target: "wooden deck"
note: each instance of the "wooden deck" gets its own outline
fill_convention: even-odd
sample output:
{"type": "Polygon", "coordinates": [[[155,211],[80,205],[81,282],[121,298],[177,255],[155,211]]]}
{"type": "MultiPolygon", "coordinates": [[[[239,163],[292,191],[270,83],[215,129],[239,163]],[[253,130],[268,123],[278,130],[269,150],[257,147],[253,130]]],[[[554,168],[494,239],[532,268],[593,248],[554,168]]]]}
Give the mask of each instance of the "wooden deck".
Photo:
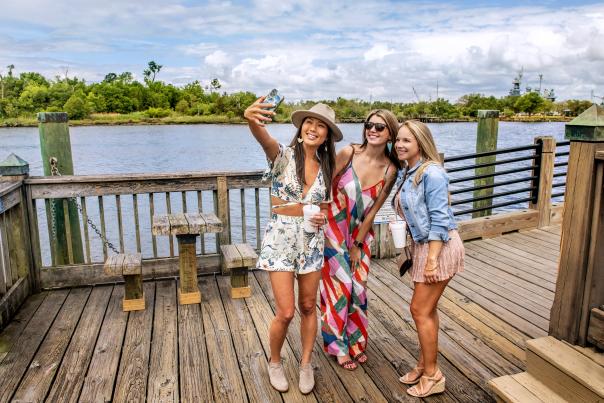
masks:
{"type": "MultiPolygon", "coordinates": [[[[291,390],[281,395],[268,384],[266,365],[268,350],[267,331],[275,306],[266,273],[254,272],[250,277],[253,296],[243,300],[231,300],[226,276],[203,276],[199,282],[203,300],[201,304],[181,306],[177,304],[177,283],[172,280],[145,283],[146,311],[126,313],[121,310],[123,285],[87,287],[44,292],[30,297],[13,320],[0,335],[0,401],[135,401],[232,402],[301,401],[337,402],[356,401],[417,401],[407,395],[397,378],[414,365],[418,352],[417,335],[408,309],[412,291],[407,278],[399,279],[392,260],[374,260],[369,279],[369,363],[352,372],[345,371],[322,352],[321,337],[317,338],[313,360],[317,383],[315,391],[307,396],[300,395],[297,386],[297,362],[302,351],[298,335],[299,317],[294,318],[283,353],[291,390]]],[[[452,281],[440,303],[440,365],[447,378],[447,392],[428,401],[475,402],[493,401],[486,381],[501,375],[521,372],[524,368],[524,340],[546,335],[555,286],[561,227],[548,228],[466,243],[466,271],[452,281]]]]}

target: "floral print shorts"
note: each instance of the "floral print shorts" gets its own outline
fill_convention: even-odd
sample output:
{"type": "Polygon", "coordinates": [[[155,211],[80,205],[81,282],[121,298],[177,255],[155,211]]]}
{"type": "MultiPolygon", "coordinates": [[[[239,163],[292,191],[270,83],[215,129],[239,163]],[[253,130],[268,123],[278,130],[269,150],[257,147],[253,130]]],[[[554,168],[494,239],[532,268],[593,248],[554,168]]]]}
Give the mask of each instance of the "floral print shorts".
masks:
{"type": "Polygon", "coordinates": [[[257,265],[258,269],[270,271],[279,271],[294,272],[299,275],[320,271],[323,265],[324,255],[324,231],[320,229],[314,233],[305,232],[303,224],[303,217],[272,214],[272,218],[267,224],[257,265]]]}

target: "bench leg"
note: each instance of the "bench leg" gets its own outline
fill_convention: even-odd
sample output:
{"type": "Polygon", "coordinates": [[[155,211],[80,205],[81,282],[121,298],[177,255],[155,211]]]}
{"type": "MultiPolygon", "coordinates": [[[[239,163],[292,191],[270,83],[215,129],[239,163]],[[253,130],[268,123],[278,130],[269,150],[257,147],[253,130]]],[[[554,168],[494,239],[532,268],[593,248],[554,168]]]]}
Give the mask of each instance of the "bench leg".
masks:
{"type": "Polygon", "coordinates": [[[201,294],[198,287],[197,274],[197,261],[195,248],[197,235],[177,235],[179,254],[179,267],[180,277],[179,300],[179,304],[193,304],[201,302],[201,294]]]}
{"type": "Polygon", "coordinates": [[[233,299],[251,297],[251,289],[249,285],[248,278],[248,267],[242,267],[240,268],[235,268],[231,269],[231,296],[233,299]]]}
{"type": "Polygon", "coordinates": [[[128,311],[145,310],[145,302],[143,288],[142,275],[138,274],[136,275],[124,275],[125,285],[124,297],[123,302],[123,311],[128,311]]]}

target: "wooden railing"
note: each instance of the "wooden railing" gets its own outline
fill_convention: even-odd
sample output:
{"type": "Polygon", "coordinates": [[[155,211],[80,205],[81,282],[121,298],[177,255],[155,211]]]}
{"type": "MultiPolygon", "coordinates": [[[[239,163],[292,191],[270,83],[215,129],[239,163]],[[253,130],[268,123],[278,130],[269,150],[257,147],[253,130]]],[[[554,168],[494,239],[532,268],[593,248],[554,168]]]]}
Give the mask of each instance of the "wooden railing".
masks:
{"type": "MultiPolygon", "coordinates": [[[[150,230],[153,214],[181,212],[215,212],[225,225],[223,234],[205,234],[197,243],[198,266],[200,274],[220,272],[219,245],[234,242],[246,242],[259,249],[264,225],[270,214],[270,201],[267,184],[261,181],[261,171],[246,172],[206,172],[77,176],[30,177],[23,182],[26,193],[21,187],[21,183],[11,185],[11,190],[4,190],[4,194],[26,194],[27,203],[19,202],[29,226],[25,255],[31,256],[32,283],[43,288],[65,287],[116,281],[103,273],[102,266],[108,255],[115,252],[140,252],[143,256],[143,272],[146,279],[178,276],[177,251],[174,239],[169,237],[156,238],[150,230]],[[53,212],[73,210],[68,204],[75,204],[82,240],[73,242],[69,222],[51,226],[53,212]],[[66,245],[61,245],[67,257],[64,263],[58,264],[56,247],[50,239],[61,238],[68,240],[66,245]],[[65,232],[59,237],[55,237],[60,230],[65,232]],[[80,243],[83,251],[75,250],[80,243]]],[[[540,191],[538,196],[549,201],[540,204],[534,197],[528,209],[459,222],[460,231],[464,239],[495,236],[502,233],[536,227],[542,222],[553,223],[560,221],[562,207],[550,204],[553,167],[536,172],[541,184],[549,186],[548,191],[540,191]],[[543,174],[551,177],[546,180],[542,179],[543,174]]],[[[377,222],[374,227],[377,236],[373,246],[374,255],[381,258],[395,255],[386,223],[377,222]]],[[[66,221],[74,219],[68,214],[64,214],[66,221]]],[[[550,166],[555,159],[549,158],[550,166]]]]}
{"type": "Polygon", "coordinates": [[[27,211],[23,189],[21,180],[0,182],[0,330],[6,325],[23,302],[30,294],[37,281],[31,258],[31,245],[29,234],[27,211]]]}
{"type": "Polygon", "coordinates": [[[26,182],[31,196],[30,207],[38,218],[39,225],[37,231],[43,247],[36,252],[41,262],[41,283],[43,288],[69,286],[103,282],[105,277],[102,270],[102,264],[111,251],[104,238],[119,252],[141,252],[144,260],[143,269],[146,278],[177,276],[175,240],[171,237],[158,239],[150,232],[153,214],[184,212],[215,212],[224,224],[225,230],[221,235],[207,234],[202,236],[197,246],[200,273],[211,273],[219,270],[218,246],[233,241],[247,242],[259,249],[261,238],[261,223],[267,221],[270,201],[266,184],[261,183],[261,171],[248,172],[227,172],[77,176],[31,177],[26,182]],[[68,240],[69,265],[57,265],[48,240],[53,230],[46,225],[49,209],[43,207],[52,199],[61,200],[59,208],[67,209],[67,203],[77,204],[80,213],[84,250],[82,262],[75,262],[68,240]]]}

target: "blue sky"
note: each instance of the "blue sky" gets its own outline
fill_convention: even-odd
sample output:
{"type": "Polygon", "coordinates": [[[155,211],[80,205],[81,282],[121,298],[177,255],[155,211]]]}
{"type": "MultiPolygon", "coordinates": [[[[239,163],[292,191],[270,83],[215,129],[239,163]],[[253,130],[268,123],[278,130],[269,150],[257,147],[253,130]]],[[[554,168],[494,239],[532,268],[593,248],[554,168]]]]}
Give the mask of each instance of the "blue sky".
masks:
{"type": "Polygon", "coordinates": [[[0,29],[0,73],[9,64],[16,65],[15,72],[38,71],[49,77],[66,74],[84,78],[88,81],[101,81],[107,72],[131,71],[139,80],[148,61],[153,60],[164,66],[157,78],[180,86],[197,79],[206,85],[213,77],[219,78],[225,91],[249,90],[261,94],[276,86],[290,100],[347,97],[351,98],[411,101],[415,99],[412,88],[425,100],[436,97],[437,82],[440,96],[454,101],[464,94],[475,92],[504,96],[518,70],[524,66],[524,86],[538,86],[538,74],[543,74],[543,88],[554,88],[559,99],[589,98],[591,91],[604,96],[604,4],[600,2],[574,2],[552,1],[528,4],[520,1],[405,2],[401,1],[304,0],[293,2],[274,0],[223,1],[151,0],[137,2],[117,0],[21,0],[3,2],[0,29]]]}

